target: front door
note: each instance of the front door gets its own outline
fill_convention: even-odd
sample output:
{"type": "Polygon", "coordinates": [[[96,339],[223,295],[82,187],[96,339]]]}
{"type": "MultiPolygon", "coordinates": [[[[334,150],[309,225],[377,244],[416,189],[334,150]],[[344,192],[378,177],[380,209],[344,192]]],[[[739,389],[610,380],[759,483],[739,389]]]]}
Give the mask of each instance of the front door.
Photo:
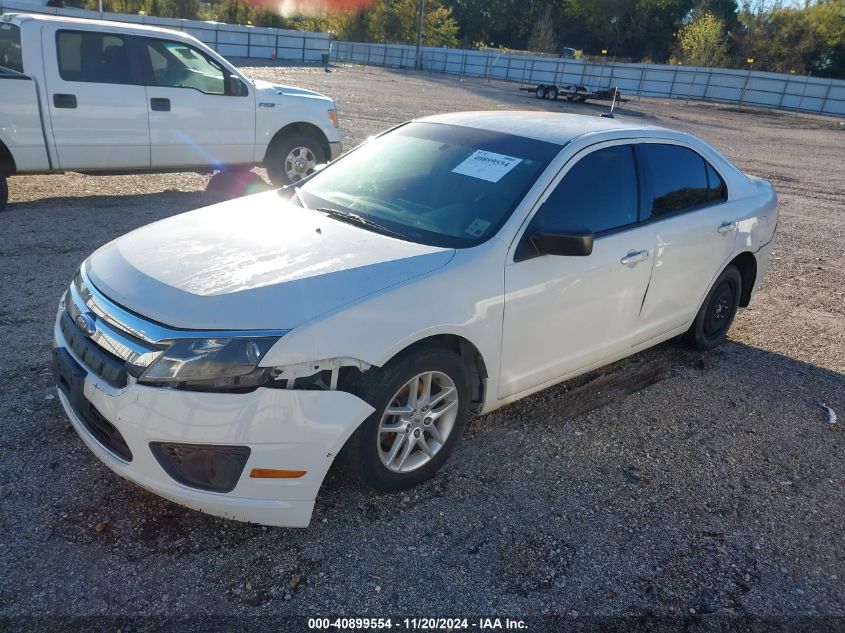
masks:
{"type": "Polygon", "coordinates": [[[575,159],[532,220],[526,233],[534,226],[549,224],[587,227],[596,234],[592,255],[579,257],[539,256],[521,259],[522,244],[518,242],[515,258],[505,267],[505,302],[499,399],[556,381],[562,377],[628,348],[637,333],[639,312],[647,290],[652,268],[654,243],[653,232],[647,225],[638,225],[638,186],[632,145],[608,144],[587,150],[575,159]]]}
{"type": "Polygon", "coordinates": [[[47,23],[43,27],[42,42],[48,104],[53,137],[60,169],[73,170],[145,168],[150,167],[150,141],[145,88],[142,83],[137,57],[133,54],[135,39],[118,31],[70,29],[47,23]]]}
{"type": "Polygon", "coordinates": [[[255,91],[242,81],[231,82],[227,69],[203,51],[183,42],[146,37],[143,56],[146,76],[152,163],[156,167],[183,166],[206,166],[253,163],[255,146],[255,91]]]}

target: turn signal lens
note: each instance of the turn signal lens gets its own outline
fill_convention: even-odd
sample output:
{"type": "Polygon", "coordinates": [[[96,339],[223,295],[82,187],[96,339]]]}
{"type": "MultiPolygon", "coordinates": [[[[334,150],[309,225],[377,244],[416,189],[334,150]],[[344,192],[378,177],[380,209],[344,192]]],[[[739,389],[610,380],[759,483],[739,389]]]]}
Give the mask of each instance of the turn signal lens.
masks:
{"type": "Polygon", "coordinates": [[[328,116],[330,121],[335,128],[339,127],[337,111],[333,109],[332,109],[328,111],[328,116]]]}
{"type": "Polygon", "coordinates": [[[290,479],[299,478],[305,475],[307,471],[295,470],[270,469],[264,468],[252,468],[250,475],[251,478],[290,479]]]}

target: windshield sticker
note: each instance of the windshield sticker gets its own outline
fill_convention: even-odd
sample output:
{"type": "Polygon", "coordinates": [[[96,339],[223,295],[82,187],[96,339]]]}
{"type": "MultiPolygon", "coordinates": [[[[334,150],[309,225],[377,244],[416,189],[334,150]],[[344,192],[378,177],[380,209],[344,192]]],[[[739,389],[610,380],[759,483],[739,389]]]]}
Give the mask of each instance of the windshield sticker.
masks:
{"type": "Polygon", "coordinates": [[[477,150],[453,169],[452,172],[496,183],[523,160],[522,159],[481,150],[477,150]]]}
{"type": "Polygon", "coordinates": [[[465,231],[468,234],[472,236],[477,238],[481,237],[486,230],[491,224],[491,222],[478,218],[476,218],[469,226],[465,231]]]}

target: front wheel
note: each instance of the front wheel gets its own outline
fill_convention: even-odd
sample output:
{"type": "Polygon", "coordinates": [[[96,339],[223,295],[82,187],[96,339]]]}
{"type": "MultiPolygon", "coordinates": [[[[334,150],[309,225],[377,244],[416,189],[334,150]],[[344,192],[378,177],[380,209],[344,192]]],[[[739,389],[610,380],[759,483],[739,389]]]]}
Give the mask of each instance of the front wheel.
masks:
{"type": "Polygon", "coordinates": [[[684,342],[694,348],[704,351],[709,350],[723,343],[738,309],[742,288],[742,279],[739,270],[731,264],[721,274],[713,285],[690,328],[683,336],[684,342]]]}
{"type": "Polygon", "coordinates": [[[380,491],[395,491],[414,486],[430,478],[439,470],[459,441],[468,419],[470,391],[468,374],[460,357],[454,352],[439,348],[428,348],[409,353],[381,369],[374,368],[351,379],[349,389],[373,406],[376,410],[353,434],[344,448],[344,461],[348,471],[366,486],[380,491]]]}
{"type": "Polygon", "coordinates": [[[326,162],[326,155],[320,143],[312,137],[303,135],[298,135],[291,137],[277,139],[271,147],[265,165],[269,176],[274,185],[279,187],[297,183],[313,173],[317,166],[326,162]]]}
{"type": "Polygon", "coordinates": [[[4,211],[7,207],[8,197],[8,183],[5,175],[0,173],[0,212],[4,211]]]}

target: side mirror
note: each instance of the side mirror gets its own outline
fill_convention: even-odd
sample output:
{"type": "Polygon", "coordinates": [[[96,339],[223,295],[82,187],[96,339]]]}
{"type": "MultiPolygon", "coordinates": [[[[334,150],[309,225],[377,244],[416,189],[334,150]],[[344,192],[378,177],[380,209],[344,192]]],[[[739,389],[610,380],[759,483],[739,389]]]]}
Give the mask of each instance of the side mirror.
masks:
{"type": "Polygon", "coordinates": [[[545,227],[539,227],[528,234],[528,240],[534,248],[537,256],[544,255],[569,256],[587,256],[591,254],[593,249],[594,233],[585,227],[575,226],[549,226],[545,227]]]}
{"type": "Polygon", "coordinates": [[[231,96],[248,96],[248,88],[237,75],[229,75],[227,89],[227,94],[231,96]]]}

